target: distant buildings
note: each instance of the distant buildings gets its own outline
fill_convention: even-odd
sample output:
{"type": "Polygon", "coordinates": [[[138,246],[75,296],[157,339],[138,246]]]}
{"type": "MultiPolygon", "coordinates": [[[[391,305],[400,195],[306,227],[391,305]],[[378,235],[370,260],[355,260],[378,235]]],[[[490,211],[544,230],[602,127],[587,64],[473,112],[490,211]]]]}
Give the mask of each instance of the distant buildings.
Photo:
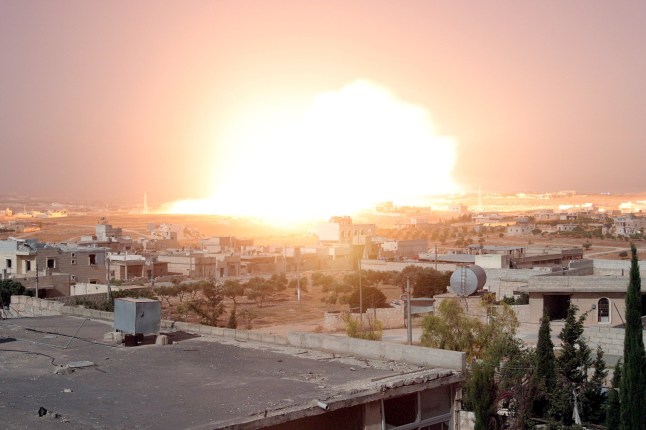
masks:
{"type": "Polygon", "coordinates": [[[65,296],[70,294],[70,286],[76,283],[84,283],[95,284],[104,282],[107,278],[106,259],[106,250],[102,248],[90,248],[73,245],[61,244],[46,244],[33,240],[24,240],[10,239],[0,241],[0,268],[3,279],[14,279],[23,284],[26,288],[34,290],[38,289],[39,297],[48,297],[65,296]]]}
{"type": "Polygon", "coordinates": [[[122,229],[113,227],[112,225],[108,223],[106,218],[101,218],[95,228],[95,234],[90,236],[81,236],[78,245],[88,247],[104,247],[113,252],[119,252],[134,251],[134,244],[131,236],[123,235],[122,229]]]}
{"type": "Polygon", "coordinates": [[[365,245],[367,239],[375,236],[376,228],[375,224],[353,224],[351,217],[347,216],[332,217],[328,223],[322,223],[318,225],[317,230],[318,237],[321,244],[332,244],[337,243],[355,245],[365,245]]]}

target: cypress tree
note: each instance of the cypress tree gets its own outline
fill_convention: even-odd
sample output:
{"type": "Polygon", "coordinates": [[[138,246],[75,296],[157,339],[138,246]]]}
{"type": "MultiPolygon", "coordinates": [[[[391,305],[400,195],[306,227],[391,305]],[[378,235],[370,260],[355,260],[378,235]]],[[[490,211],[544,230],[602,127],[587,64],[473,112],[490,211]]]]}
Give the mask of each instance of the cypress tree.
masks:
{"type": "Polygon", "coordinates": [[[620,397],[621,423],[623,430],[646,430],[646,419],[644,419],[644,408],[646,408],[645,391],[646,384],[644,380],[646,379],[644,364],[646,360],[646,354],[643,341],[643,330],[641,320],[641,283],[637,253],[635,245],[631,243],[631,264],[628,288],[626,298],[626,308],[624,350],[624,361],[621,379],[620,397]]]}
{"type": "Polygon", "coordinates": [[[590,349],[583,337],[584,322],[588,314],[584,313],[577,318],[578,307],[570,304],[564,326],[559,335],[561,342],[561,352],[556,360],[559,378],[558,379],[560,389],[550,405],[555,413],[554,417],[567,424],[571,424],[575,402],[575,398],[585,386],[587,381],[587,370],[592,362],[590,349]]]}
{"type": "Polygon", "coordinates": [[[471,374],[467,383],[467,394],[469,402],[474,411],[475,419],[475,430],[487,430],[489,427],[489,422],[492,416],[495,416],[495,403],[497,392],[494,380],[494,366],[490,363],[483,362],[479,363],[474,363],[471,370],[471,374]]]}
{"type": "Polygon", "coordinates": [[[620,359],[614,370],[612,381],[612,386],[608,393],[606,415],[606,429],[621,429],[620,412],[619,390],[621,381],[621,373],[622,365],[620,359]]]}
{"type": "Polygon", "coordinates": [[[539,392],[534,402],[533,409],[534,413],[539,417],[547,417],[549,404],[556,385],[556,376],[554,346],[551,337],[550,321],[546,311],[544,311],[539,330],[536,353],[536,379],[539,392]]]}
{"type": "Polygon", "coordinates": [[[604,422],[606,418],[606,411],[607,407],[606,400],[607,396],[603,391],[604,382],[607,376],[608,372],[605,361],[603,357],[604,353],[599,344],[596,353],[596,358],[594,361],[594,372],[590,380],[585,384],[585,388],[580,396],[581,402],[582,418],[585,422],[589,422],[595,424],[600,424],[604,422]]]}

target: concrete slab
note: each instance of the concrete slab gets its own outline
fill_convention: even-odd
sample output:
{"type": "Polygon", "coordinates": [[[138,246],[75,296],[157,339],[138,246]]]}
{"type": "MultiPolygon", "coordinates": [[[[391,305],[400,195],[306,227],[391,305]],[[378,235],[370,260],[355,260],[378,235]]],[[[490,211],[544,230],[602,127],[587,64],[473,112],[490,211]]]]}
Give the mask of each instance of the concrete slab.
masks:
{"type": "Polygon", "coordinates": [[[378,381],[403,378],[415,371],[425,373],[424,381],[451,377],[452,371],[425,368],[398,363],[361,359],[281,346],[238,341],[234,339],[219,339],[169,333],[173,340],[171,345],[163,346],[151,344],[133,347],[103,343],[104,334],[113,330],[110,323],[90,320],[85,322],[67,349],[62,349],[82,323],[82,318],[59,316],[0,321],[0,353],[1,394],[0,415],[5,428],[56,429],[95,429],[220,428],[219,424],[250,420],[250,416],[278,415],[311,407],[313,400],[332,400],[361,395],[375,387],[378,381]],[[93,362],[94,366],[76,368],[74,372],[55,374],[54,370],[72,362],[93,362]],[[38,417],[38,410],[42,407],[54,413],[38,417]]]}

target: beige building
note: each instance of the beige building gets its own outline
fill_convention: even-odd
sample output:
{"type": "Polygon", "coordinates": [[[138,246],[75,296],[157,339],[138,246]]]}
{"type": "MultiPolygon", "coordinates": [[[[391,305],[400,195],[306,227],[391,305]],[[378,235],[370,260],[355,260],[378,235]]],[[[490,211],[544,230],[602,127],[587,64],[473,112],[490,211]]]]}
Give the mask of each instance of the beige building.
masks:
{"type": "MultiPolygon", "coordinates": [[[[627,276],[606,276],[592,275],[590,276],[534,276],[530,278],[527,286],[519,287],[518,292],[526,292],[529,296],[529,322],[540,323],[544,308],[552,320],[561,320],[565,319],[570,304],[576,305],[580,312],[589,312],[585,322],[585,326],[616,326],[624,324],[625,306],[625,299],[629,280],[627,276]]],[[[646,308],[646,295],[642,294],[642,316],[646,308]]]]}
{"type": "Polygon", "coordinates": [[[341,217],[332,217],[328,223],[322,223],[318,225],[317,230],[318,237],[321,244],[325,244],[340,243],[356,245],[365,245],[370,238],[375,236],[376,228],[375,224],[353,224],[351,217],[347,216],[341,217]]]}
{"type": "Polygon", "coordinates": [[[45,244],[32,240],[24,240],[11,239],[0,242],[0,268],[3,278],[12,278],[22,283],[25,287],[39,290],[39,297],[52,297],[69,295],[70,286],[78,282],[83,283],[95,284],[104,282],[107,276],[106,263],[106,250],[102,248],[89,248],[63,244],[55,245],[45,244]]]}

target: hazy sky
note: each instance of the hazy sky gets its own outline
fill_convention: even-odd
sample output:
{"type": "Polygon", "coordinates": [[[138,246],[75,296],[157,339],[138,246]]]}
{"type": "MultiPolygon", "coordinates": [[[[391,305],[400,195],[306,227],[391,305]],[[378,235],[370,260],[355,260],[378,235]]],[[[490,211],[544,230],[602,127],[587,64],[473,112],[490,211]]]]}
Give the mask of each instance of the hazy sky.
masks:
{"type": "MultiPolygon", "coordinates": [[[[390,90],[399,100],[428,109],[438,133],[456,138],[458,152],[453,177],[456,183],[470,190],[531,191],[573,189],[581,191],[646,191],[642,173],[646,154],[646,1],[390,1],[368,0],[102,1],[0,0],[0,192],[57,197],[140,198],[146,190],[151,201],[203,196],[213,191],[213,165],[226,146],[225,130],[233,124],[245,128],[249,112],[289,110],[307,106],[315,96],[364,78],[390,90]]],[[[271,180],[270,166],[263,178],[271,180]]]]}

